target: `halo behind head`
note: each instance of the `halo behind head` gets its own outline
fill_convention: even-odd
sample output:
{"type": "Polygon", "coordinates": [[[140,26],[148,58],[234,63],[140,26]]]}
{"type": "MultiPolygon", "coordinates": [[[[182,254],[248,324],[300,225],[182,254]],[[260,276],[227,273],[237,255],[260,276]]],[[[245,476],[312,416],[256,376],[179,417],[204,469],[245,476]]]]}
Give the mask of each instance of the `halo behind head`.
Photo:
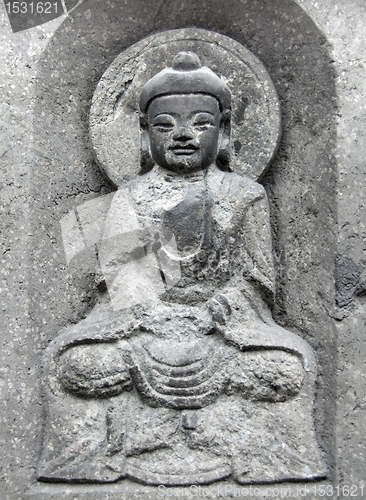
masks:
{"type": "MultiPolygon", "coordinates": [[[[154,34],[128,48],[117,57],[104,73],[95,91],[90,112],[90,134],[98,164],[112,182],[117,186],[121,186],[127,181],[136,177],[140,168],[140,146],[141,128],[139,122],[141,115],[139,104],[141,93],[145,83],[161,70],[164,61],[177,58],[171,71],[187,73],[197,65],[197,73],[203,69],[196,63],[192,66],[192,58],[197,61],[196,56],[176,55],[189,50],[201,55],[206,65],[214,70],[222,79],[220,84],[225,85],[222,75],[230,82],[232,116],[230,120],[230,108],[223,114],[222,121],[228,115],[225,126],[227,138],[230,121],[233,125],[231,133],[231,155],[230,166],[236,172],[256,180],[265,174],[276,151],[281,133],[281,116],[279,99],[270,76],[260,60],[244,46],[233,40],[220,34],[194,28],[186,28],[154,34]]],[[[146,108],[147,102],[145,89],[145,104],[141,106],[146,108]]],[[[221,106],[226,107],[221,98],[221,106]]]]}

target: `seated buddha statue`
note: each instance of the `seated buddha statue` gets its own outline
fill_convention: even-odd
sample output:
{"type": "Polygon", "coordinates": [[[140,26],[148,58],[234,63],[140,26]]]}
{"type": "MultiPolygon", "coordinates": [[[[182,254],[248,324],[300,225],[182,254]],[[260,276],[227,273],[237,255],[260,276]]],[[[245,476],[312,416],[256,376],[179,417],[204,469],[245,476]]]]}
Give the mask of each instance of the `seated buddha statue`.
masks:
{"type": "Polygon", "coordinates": [[[226,84],[192,52],[181,52],[176,55],[172,64],[145,82],[140,95],[142,164],[142,174],[120,187],[111,201],[98,250],[98,257],[106,288],[94,309],[78,324],[65,328],[47,350],[44,363],[48,408],[48,420],[39,476],[40,480],[78,482],[115,482],[128,478],[147,485],[185,486],[230,479],[242,484],[310,480],[323,477],[325,473],[315,435],[312,413],[316,372],[315,358],[311,347],[297,335],[275,324],[271,312],[274,300],[274,274],[267,195],[262,185],[232,171],[230,165],[231,92],[226,84]]]}

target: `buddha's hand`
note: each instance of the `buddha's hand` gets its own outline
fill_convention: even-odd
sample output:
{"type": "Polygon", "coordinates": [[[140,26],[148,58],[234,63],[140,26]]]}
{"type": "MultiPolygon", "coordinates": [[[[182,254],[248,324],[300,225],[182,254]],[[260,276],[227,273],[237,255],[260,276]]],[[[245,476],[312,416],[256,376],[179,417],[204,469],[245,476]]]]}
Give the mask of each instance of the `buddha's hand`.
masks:
{"type": "Polygon", "coordinates": [[[215,329],[221,333],[223,333],[224,326],[227,324],[231,315],[232,311],[228,298],[223,294],[218,294],[209,300],[206,305],[214,323],[215,329]]]}
{"type": "Polygon", "coordinates": [[[94,343],[96,344],[81,345],[68,348],[61,356],[59,362],[59,377],[62,387],[67,390],[81,396],[100,397],[110,397],[132,389],[132,384],[129,373],[127,364],[124,360],[125,354],[119,343],[94,343]]]}

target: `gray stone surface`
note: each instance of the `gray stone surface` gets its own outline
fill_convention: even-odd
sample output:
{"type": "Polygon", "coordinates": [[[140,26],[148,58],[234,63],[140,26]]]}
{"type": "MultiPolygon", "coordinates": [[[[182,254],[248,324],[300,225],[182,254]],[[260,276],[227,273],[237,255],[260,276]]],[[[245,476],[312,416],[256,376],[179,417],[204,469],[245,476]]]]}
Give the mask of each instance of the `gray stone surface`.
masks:
{"type": "MultiPolygon", "coordinates": [[[[81,292],[92,287],[72,280],[66,266],[58,223],[71,207],[112,189],[99,175],[77,130],[70,123],[87,128],[87,110],[98,79],[115,56],[127,46],[155,31],[191,26],[218,31],[243,43],[263,61],[276,85],[282,103],[285,139],[279,153],[280,162],[269,175],[267,186],[271,207],[278,274],[277,317],[288,328],[300,333],[312,344],[321,362],[319,390],[316,416],[318,436],[322,441],[335,485],[364,485],[364,428],[365,374],[364,307],[361,287],[348,305],[340,308],[335,307],[332,279],[335,253],[340,255],[341,261],[354,263],[340,272],[347,277],[347,268],[362,268],[359,278],[363,282],[364,157],[363,144],[365,109],[362,103],[365,93],[364,2],[356,0],[341,2],[304,0],[297,6],[290,2],[254,2],[219,5],[211,1],[199,7],[183,1],[166,12],[161,4],[123,4],[123,15],[108,15],[109,2],[96,15],[90,2],[64,25],[44,57],[52,69],[45,71],[44,61],[39,67],[40,79],[48,90],[39,94],[45,109],[29,113],[36,74],[34,65],[58,22],[14,35],[9,28],[2,3],[2,126],[2,223],[3,233],[2,304],[5,327],[2,331],[2,392],[3,396],[1,438],[3,477],[1,492],[5,499],[41,498],[124,498],[118,488],[101,486],[38,486],[26,493],[35,482],[35,469],[41,448],[43,424],[38,382],[41,353],[60,328],[80,315],[80,308],[90,309],[92,299],[81,292]],[[332,96],[337,96],[338,108],[333,127],[326,125],[329,116],[320,97],[332,87],[326,77],[333,71],[336,78],[332,96]],[[327,188],[334,173],[333,167],[323,169],[335,138],[335,128],[337,132],[336,156],[338,181],[337,193],[327,188]],[[28,116],[41,118],[46,134],[32,147],[28,116]],[[303,255],[298,252],[312,236],[319,245],[318,252],[303,255]],[[43,168],[37,170],[34,158],[44,158],[43,168]],[[313,126],[313,133],[308,141],[304,129],[313,126]],[[324,151],[320,148],[328,134],[331,139],[324,151]],[[290,137],[295,128],[296,140],[290,137]],[[84,31],[79,26],[88,23],[84,31]],[[337,344],[333,328],[337,329],[337,344]],[[318,80],[318,87],[310,85],[318,80]]],[[[140,488],[134,497],[156,498],[156,493],[140,488]]],[[[345,288],[353,288],[355,278],[352,272],[349,281],[343,280],[345,288]]],[[[132,494],[134,485],[129,483],[126,490],[132,494]]],[[[293,498],[298,494],[294,485],[293,498]]]]}
{"type": "MultiPolygon", "coordinates": [[[[240,484],[276,483],[288,480],[314,480],[327,476],[316,440],[313,419],[314,382],[317,374],[315,357],[308,343],[274,323],[270,310],[274,297],[274,274],[267,198],[263,187],[246,176],[231,171],[230,150],[231,103],[236,93],[244,94],[235,79],[238,70],[234,63],[217,63],[228,84],[200,61],[195,52],[174,52],[185,47],[199,51],[209,35],[188,30],[160,34],[160,41],[146,39],[142,67],[153,66],[144,80],[130,58],[141,50],[141,42],[117,59],[125,62],[111,79],[109,68],[102,78],[95,95],[93,116],[105,116],[103,104],[110,95],[114,96],[107,109],[115,109],[122,90],[115,90],[115,82],[133,78],[125,97],[137,81],[140,112],[132,114],[137,125],[140,121],[144,171],[135,174],[129,182],[121,182],[102,218],[99,199],[96,210],[91,200],[77,209],[79,223],[71,212],[62,226],[65,249],[70,260],[87,249],[78,236],[78,223],[88,245],[97,245],[101,275],[96,305],[83,321],[62,330],[47,349],[43,359],[47,422],[39,473],[40,481],[109,483],[128,478],[147,485],[175,486],[206,485],[229,477],[240,484]],[[164,59],[174,54],[172,66],[161,68],[162,54],[151,49],[152,42],[165,48],[164,59]],[[96,233],[95,217],[102,230],[96,233]],[[164,47],[171,41],[173,48],[164,47]]],[[[217,47],[210,45],[211,57],[219,59],[222,43],[240,55],[236,44],[215,36],[217,47]]],[[[97,121],[98,137],[109,133],[112,118],[97,121]]],[[[106,157],[108,174],[121,171],[118,152],[112,162],[106,157]]],[[[248,141],[248,153],[266,153],[267,145],[248,141]]],[[[259,90],[253,93],[248,83],[248,114],[259,90]]],[[[263,128],[265,138],[266,120],[256,119],[257,134],[263,128]]],[[[127,168],[139,159],[125,154],[127,168]]],[[[268,75],[264,77],[264,91],[273,86],[268,75]]],[[[279,123],[277,96],[273,93],[274,106],[279,123]]],[[[233,119],[233,137],[238,123],[233,119]]],[[[268,109],[273,105],[267,96],[268,109]]]]}

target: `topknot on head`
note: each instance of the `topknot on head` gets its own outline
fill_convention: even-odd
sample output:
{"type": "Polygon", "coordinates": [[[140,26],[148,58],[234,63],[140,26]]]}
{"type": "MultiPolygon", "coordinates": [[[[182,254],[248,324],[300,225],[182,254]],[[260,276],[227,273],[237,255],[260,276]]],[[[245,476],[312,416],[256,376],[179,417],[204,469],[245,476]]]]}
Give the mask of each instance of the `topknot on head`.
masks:
{"type": "Polygon", "coordinates": [[[172,64],[172,68],[177,71],[190,71],[199,69],[201,66],[201,62],[199,58],[195,53],[191,52],[185,52],[181,51],[174,58],[172,64]]]}
{"type": "Polygon", "coordinates": [[[178,94],[206,94],[215,97],[218,101],[222,112],[226,111],[231,109],[231,94],[229,89],[223,80],[210,69],[206,66],[202,66],[199,58],[195,53],[187,51],[181,51],[173,58],[172,67],[166,67],[146,82],[142,89],[140,97],[140,109],[142,113],[145,113],[151,101],[160,96],[178,94]]]}

